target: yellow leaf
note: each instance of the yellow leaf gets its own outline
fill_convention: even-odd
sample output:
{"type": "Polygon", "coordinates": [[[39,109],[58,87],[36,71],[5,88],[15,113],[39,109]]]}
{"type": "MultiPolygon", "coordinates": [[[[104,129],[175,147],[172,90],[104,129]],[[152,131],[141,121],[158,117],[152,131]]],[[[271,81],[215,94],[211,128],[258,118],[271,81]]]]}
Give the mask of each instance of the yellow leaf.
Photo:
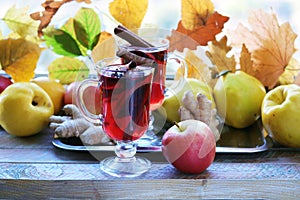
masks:
{"type": "Polygon", "coordinates": [[[284,71],[279,78],[279,84],[283,85],[286,84],[291,84],[296,82],[297,79],[297,77],[299,82],[300,80],[299,78],[298,79],[300,73],[300,64],[296,59],[292,58],[289,63],[287,67],[286,67],[284,71]]]}
{"type": "Polygon", "coordinates": [[[14,82],[28,81],[34,77],[34,71],[36,67],[37,62],[39,58],[41,50],[38,45],[32,42],[28,41],[24,39],[7,39],[0,41],[0,60],[3,70],[8,74],[10,74],[14,82]]]}
{"type": "Polygon", "coordinates": [[[148,6],[148,0],[115,0],[109,4],[109,10],[112,16],[119,22],[129,29],[133,30],[139,28],[146,13],[148,6]]]}
{"type": "Polygon", "coordinates": [[[252,11],[248,18],[248,21],[252,29],[250,30],[245,26],[240,24],[235,31],[229,31],[228,34],[233,45],[241,46],[244,42],[248,50],[252,53],[253,67],[256,72],[255,77],[259,79],[265,86],[271,89],[276,85],[280,76],[284,71],[284,69],[288,64],[292,56],[296,50],[294,46],[294,42],[297,36],[293,31],[289,23],[285,23],[280,26],[278,22],[277,17],[274,12],[270,14],[260,10],[255,10],[257,11],[252,11]]]}
{"type": "Polygon", "coordinates": [[[8,27],[23,38],[25,38],[28,36],[37,36],[37,32],[39,24],[39,23],[31,18],[28,13],[29,7],[16,8],[15,6],[14,6],[10,8],[6,13],[3,20],[7,23],[8,27]]]}
{"type": "Polygon", "coordinates": [[[216,65],[219,71],[220,72],[224,70],[231,70],[233,73],[236,69],[236,64],[235,59],[233,55],[229,57],[228,58],[228,54],[232,48],[233,47],[227,46],[227,37],[225,36],[219,41],[215,40],[210,44],[208,45],[209,49],[209,51],[206,51],[206,54],[213,64],[216,65]]]}
{"type": "Polygon", "coordinates": [[[208,16],[214,12],[214,4],[209,0],[181,0],[181,4],[182,10],[181,8],[182,22],[183,27],[188,30],[193,30],[203,25],[204,25],[207,20],[208,16]]]}
{"type": "Polygon", "coordinates": [[[91,55],[93,59],[94,62],[96,62],[100,60],[105,58],[112,57],[115,55],[115,51],[116,52],[114,47],[116,46],[115,41],[111,34],[107,32],[103,31],[102,33],[101,31],[100,37],[97,44],[92,51],[91,55]]]}

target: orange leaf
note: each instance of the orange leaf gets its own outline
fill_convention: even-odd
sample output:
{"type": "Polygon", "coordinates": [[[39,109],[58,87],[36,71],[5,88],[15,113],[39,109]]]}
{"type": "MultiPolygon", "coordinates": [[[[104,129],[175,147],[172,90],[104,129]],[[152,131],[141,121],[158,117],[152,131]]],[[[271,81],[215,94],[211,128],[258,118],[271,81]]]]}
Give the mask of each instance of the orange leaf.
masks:
{"type": "Polygon", "coordinates": [[[250,75],[255,76],[256,72],[253,67],[253,61],[251,59],[251,53],[250,53],[245,45],[246,44],[243,44],[242,49],[242,50],[240,58],[240,69],[245,72],[249,74],[250,75]]]}
{"type": "Polygon", "coordinates": [[[148,0],[115,0],[109,4],[109,10],[112,16],[119,22],[129,29],[133,30],[139,28],[146,13],[148,6],[148,0]]]}
{"type": "Polygon", "coordinates": [[[224,23],[228,21],[230,17],[223,16],[218,13],[219,12],[214,12],[214,13],[210,15],[204,25],[199,26],[199,27],[193,30],[186,30],[182,24],[182,21],[179,21],[178,26],[176,30],[172,30],[171,36],[167,38],[170,40],[170,51],[178,50],[179,51],[183,51],[184,48],[188,48],[192,50],[195,50],[198,45],[202,45],[204,46],[208,44],[208,42],[214,40],[216,35],[221,32],[224,26],[224,23]]]}
{"type": "Polygon", "coordinates": [[[92,56],[94,62],[96,62],[100,60],[105,58],[112,57],[115,55],[115,49],[114,47],[116,46],[115,41],[111,34],[107,32],[103,31],[102,33],[101,31],[100,37],[97,44],[92,51],[91,57],[92,56]]]}
{"type": "Polygon", "coordinates": [[[236,69],[236,64],[234,56],[228,57],[227,55],[233,47],[227,46],[227,37],[225,36],[219,41],[215,40],[210,44],[209,45],[209,51],[206,51],[206,54],[214,65],[216,65],[219,71],[220,72],[224,70],[230,70],[234,72],[236,69]]]}
{"type": "Polygon", "coordinates": [[[182,8],[181,10],[182,20],[182,24],[185,28],[189,30],[193,30],[205,24],[206,23],[208,16],[214,12],[214,7],[213,3],[209,0],[181,0],[181,4],[182,8]]]}
{"type": "Polygon", "coordinates": [[[36,67],[37,62],[39,58],[41,50],[37,44],[31,42],[24,39],[8,39],[0,41],[0,61],[3,69],[6,73],[11,75],[12,79],[16,82],[24,81],[28,81],[34,77],[34,71],[36,67]]]}
{"type": "Polygon", "coordinates": [[[276,15],[273,13],[270,14],[258,9],[257,11],[252,11],[248,19],[249,23],[253,30],[250,30],[243,25],[240,24],[235,31],[229,31],[229,35],[233,45],[241,46],[242,43],[244,43],[252,54],[253,66],[256,72],[255,77],[259,79],[265,86],[271,89],[276,85],[280,76],[284,71],[284,69],[288,64],[291,58],[295,51],[294,42],[297,36],[293,31],[289,23],[285,23],[281,25],[279,25],[276,15]]]}

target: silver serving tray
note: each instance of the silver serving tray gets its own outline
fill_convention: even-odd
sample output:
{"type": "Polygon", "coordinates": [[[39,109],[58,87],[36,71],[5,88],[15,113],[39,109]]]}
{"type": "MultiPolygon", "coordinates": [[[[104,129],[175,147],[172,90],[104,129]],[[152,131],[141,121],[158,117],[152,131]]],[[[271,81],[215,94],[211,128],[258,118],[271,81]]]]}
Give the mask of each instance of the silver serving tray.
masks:
{"type": "MultiPolygon", "coordinates": [[[[265,137],[264,130],[262,127],[260,119],[256,123],[251,126],[244,129],[235,129],[231,127],[225,126],[223,127],[220,140],[217,142],[216,153],[253,153],[262,152],[268,150],[268,146],[267,141],[265,137]]],[[[66,150],[73,151],[114,151],[114,145],[108,144],[102,144],[90,146],[82,145],[79,138],[72,138],[68,139],[64,138],[53,138],[52,143],[55,147],[66,150]]],[[[142,153],[161,152],[161,146],[148,146],[138,142],[137,148],[137,152],[142,153]]]]}

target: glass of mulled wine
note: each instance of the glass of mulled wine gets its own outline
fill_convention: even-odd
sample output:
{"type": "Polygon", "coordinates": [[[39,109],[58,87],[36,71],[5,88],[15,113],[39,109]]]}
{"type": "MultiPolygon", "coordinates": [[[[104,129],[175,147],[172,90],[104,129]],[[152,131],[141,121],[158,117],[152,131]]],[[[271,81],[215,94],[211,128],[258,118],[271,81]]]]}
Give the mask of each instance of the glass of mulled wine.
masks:
{"type": "MultiPolygon", "coordinates": [[[[118,48],[117,55],[122,58],[122,63],[129,63],[133,61],[141,65],[145,65],[152,66],[154,69],[153,81],[152,88],[150,104],[150,122],[149,127],[142,138],[138,141],[142,146],[147,145],[160,145],[161,141],[157,136],[157,134],[163,127],[165,121],[159,123],[155,130],[153,125],[154,119],[152,112],[160,108],[163,103],[165,97],[166,87],[166,67],[167,63],[176,61],[175,62],[179,65],[185,70],[187,66],[186,65],[182,58],[172,53],[169,53],[169,41],[165,38],[155,36],[139,38],[144,42],[142,43],[137,43],[133,44],[136,40],[133,42],[126,37],[127,35],[125,30],[117,35],[122,39],[118,41],[118,48]]],[[[135,35],[134,37],[140,37],[135,35]]],[[[182,74],[182,79],[184,76],[182,74]]]]}
{"type": "Polygon", "coordinates": [[[149,115],[151,90],[154,68],[145,66],[138,66],[133,62],[121,65],[118,58],[110,58],[99,61],[96,66],[96,70],[100,80],[87,79],[80,84],[77,91],[77,95],[79,104],[79,108],[82,114],[90,121],[94,123],[100,123],[103,129],[108,136],[117,143],[115,149],[116,156],[107,158],[101,161],[100,165],[100,169],[104,172],[113,176],[122,177],[135,177],[149,170],[152,162],[142,157],[135,156],[137,146],[135,141],[141,137],[148,128],[150,119],[149,115]],[[95,115],[89,112],[83,102],[83,92],[88,87],[98,85],[100,93],[101,99],[102,110],[100,115],[95,115]]]}

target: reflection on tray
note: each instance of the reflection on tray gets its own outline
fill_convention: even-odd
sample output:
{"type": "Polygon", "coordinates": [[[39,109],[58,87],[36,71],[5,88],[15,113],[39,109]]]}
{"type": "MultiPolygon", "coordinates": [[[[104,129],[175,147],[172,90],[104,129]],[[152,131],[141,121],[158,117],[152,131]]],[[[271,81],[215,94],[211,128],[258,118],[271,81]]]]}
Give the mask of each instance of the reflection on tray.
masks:
{"type": "MultiPolygon", "coordinates": [[[[246,128],[242,129],[236,129],[225,125],[222,130],[221,137],[217,144],[217,150],[216,148],[217,153],[252,153],[264,151],[268,149],[268,146],[265,137],[262,125],[260,119],[257,122],[250,126],[246,128]]],[[[103,144],[95,145],[91,146],[83,145],[79,138],[74,137],[72,138],[53,138],[52,142],[54,146],[63,149],[67,150],[80,151],[114,151],[114,145],[108,144],[103,144]]],[[[160,146],[145,146],[139,145],[137,149],[138,152],[156,152],[161,151],[160,146]]]]}

